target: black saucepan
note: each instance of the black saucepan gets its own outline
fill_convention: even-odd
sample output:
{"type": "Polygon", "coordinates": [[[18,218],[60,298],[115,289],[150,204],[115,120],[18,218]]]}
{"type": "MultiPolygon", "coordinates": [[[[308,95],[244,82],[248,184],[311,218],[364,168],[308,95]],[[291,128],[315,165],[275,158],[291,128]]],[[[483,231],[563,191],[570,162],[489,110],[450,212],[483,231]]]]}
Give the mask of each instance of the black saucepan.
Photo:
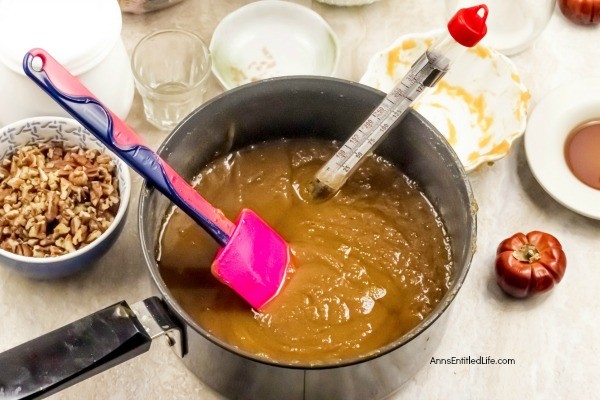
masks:
{"type": "MultiPolygon", "coordinates": [[[[445,330],[447,310],[465,279],[475,247],[476,229],[476,208],[464,170],[450,146],[428,121],[412,111],[391,133],[376,151],[397,164],[401,170],[418,183],[441,215],[451,240],[454,268],[450,289],[434,311],[412,330],[381,349],[378,354],[315,367],[264,361],[252,355],[240,351],[210,335],[190,318],[177,303],[161,278],[155,259],[155,251],[164,214],[171,203],[152,187],[144,186],[140,195],[139,220],[141,242],[154,290],[153,296],[131,305],[123,301],[29,342],[0,354],[0,397],[23,398],[49,395],[148,350],[153,338],[165,335],[186,366],[213,389],[230,398],[261,399],[362,399],[381,398],[393,392],[429,360],[445,330]]],[[[276,138],[312,137],[345,140],[382,100],[383,93],[358,84],[331,78],[295,77],[266,80],[226,92],[194,111],[176,128],[159,149],[159,154],[186,179],[191,179],[210,161],[218,155],[255,143],[276,138]]]]}

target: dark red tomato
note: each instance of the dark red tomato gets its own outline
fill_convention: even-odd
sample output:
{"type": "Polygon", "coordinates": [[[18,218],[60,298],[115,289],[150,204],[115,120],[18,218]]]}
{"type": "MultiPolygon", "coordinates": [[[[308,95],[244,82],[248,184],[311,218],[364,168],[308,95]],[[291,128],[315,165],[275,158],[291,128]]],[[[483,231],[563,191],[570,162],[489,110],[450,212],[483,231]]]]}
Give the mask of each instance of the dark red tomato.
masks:
{"type": "Polygon", "coordinates": [[[600,23],[600,0],[558,0],[559,6],[563,14],[574,23],[586,25],[596,24],[600,23]]]}
{"type": "Polygon", "coordinates": [[[566,256],[559,241],[552,235],[538,231],[532,231],[526,235],[522,233],[518,233],[501,242],[497,250],[496,269],[497,283],[504,292],[514,297],[521,298],[548,291],[563,278],[566,268],[566,256]]]}

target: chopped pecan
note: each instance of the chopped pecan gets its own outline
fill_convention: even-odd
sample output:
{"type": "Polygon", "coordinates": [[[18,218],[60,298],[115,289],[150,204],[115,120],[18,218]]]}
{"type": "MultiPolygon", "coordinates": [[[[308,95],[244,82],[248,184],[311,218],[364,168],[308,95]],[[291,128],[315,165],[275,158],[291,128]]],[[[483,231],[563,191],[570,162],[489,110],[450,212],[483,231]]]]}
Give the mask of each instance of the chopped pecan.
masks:
{"type": "Polygon", "coordinates": [[[25,146],[12,156],[0,161],[0,248],[25,256],[42,257],[62,255],[76,250],[90,243],[101,235],[112,223],[120,201],[118,189],[118,181],[115,177],[115,164],[111,157],[93,149],[71,148],[67,149],[52,143],[35,146],[25,146]]]}

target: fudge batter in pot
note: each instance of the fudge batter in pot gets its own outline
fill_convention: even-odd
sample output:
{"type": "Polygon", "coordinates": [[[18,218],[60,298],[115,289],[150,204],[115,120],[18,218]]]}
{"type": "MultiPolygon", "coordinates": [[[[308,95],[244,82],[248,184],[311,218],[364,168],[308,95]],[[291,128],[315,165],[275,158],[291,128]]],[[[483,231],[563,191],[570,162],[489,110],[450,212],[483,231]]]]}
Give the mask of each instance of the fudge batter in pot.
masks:
{"type": "Polygon", "coordinates": [[[294,266],[281,293],[260,312],[251,309],[238,295],[215,279],[210,272],[210,265],[218,249],[217,244],[187,216],[175,209],[166,216],[157,254],[161,275],[175,299],[193,319],[213,335],[248,353],[283,363],[320,364],[366,355],[395,340],[414,327],[433,310],[448,289],[452,266],[449,241],[437,213],[416,185],[391,164],[378,157],[370,157],[334,198],[321,202],[310,200],[307,186],[316,172],[336,149],[333,143],[319,140],[281,140],[256,145],[215,160],[198,174],[196,187],[205,198],[223,211],[230,218],[235,218],[243,207],[253,209],[290,244],[294,266]]]}

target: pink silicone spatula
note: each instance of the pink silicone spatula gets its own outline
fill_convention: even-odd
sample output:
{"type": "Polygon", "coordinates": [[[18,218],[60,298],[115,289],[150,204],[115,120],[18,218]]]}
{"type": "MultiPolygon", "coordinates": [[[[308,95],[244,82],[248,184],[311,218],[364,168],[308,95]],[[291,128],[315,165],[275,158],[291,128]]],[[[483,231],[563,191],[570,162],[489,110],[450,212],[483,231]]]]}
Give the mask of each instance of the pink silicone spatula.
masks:
{"type": "Polygon", "coordinates": [[[42,49],[33,49],[24,56],[23,66],[25,73],[70,114],[111,150],[200,225],[222,246],[211,267],[213,275],[234,290],[255,308],[259,309],[278,294],[284,282],[290,259],[288,244],[252,210],[243,209],[234,224],[226,218],[221,211],[212,206],[151,149],[145,146],[133,130],[97,100],[95,96],[50,55],[42,49]]]}

